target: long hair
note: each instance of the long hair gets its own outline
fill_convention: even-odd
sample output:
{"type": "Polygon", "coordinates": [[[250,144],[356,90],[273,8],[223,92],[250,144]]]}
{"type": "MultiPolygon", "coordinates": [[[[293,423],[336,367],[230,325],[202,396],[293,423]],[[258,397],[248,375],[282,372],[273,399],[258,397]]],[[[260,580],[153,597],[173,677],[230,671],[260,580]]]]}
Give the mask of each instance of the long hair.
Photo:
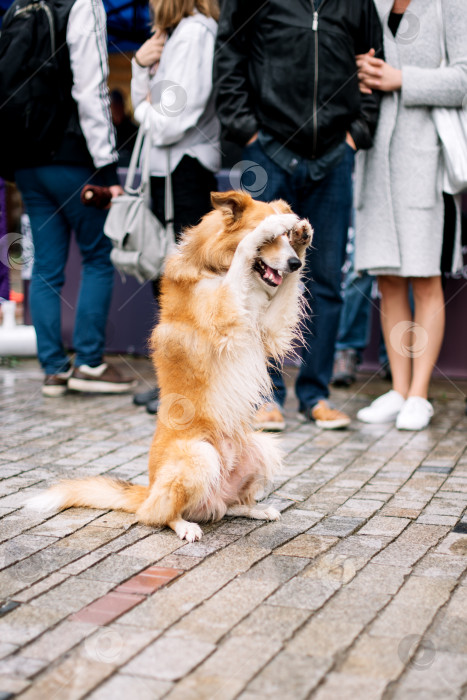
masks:
{"type": "Polygon", "coordinates": [[[217,0],[149,0],[150,7],[152,14],[154,32],[158,29],[165,30],[176,27],[183,18],[194,15],[195,9],[207,17],[211,17],[217,21],[219,17],[219,8],[217,0]]]}

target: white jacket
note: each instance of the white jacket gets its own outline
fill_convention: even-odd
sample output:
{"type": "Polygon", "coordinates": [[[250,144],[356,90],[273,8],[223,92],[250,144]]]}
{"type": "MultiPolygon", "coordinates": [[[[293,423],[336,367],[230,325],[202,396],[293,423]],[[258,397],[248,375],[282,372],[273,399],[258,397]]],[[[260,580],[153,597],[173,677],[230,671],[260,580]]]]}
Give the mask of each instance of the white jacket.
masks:
{"type": "Polygon", "coordinates": [[[220,146],[219,141],[220,127],[215,111],[212,90],[212,67],[217,26],[215,20],[196,12],[193,16],[182,19],[165,44],[157,70],[154,75],[149,74],[151,69],[140,67],[133,58],[132,69],[131,94],[135,118],[140,124],[149,119],[152,129],[151,176],[163,176],[166,172],[166,146],[171,146],[171,171],[173,171],[185,154],[198,159],[203,166],[214,172],[220,168],[220,146]],[[151,94],[151,104],[146,98],[151,94]]]}
{"type": "Polygon", "coordinates": [[[97,169],[118,162],[114,129],[111,118],[109,93],[107,84],[108,76],[108,66],[106,16],[102,0],[76,0],[69,14],[66,37],[70,58],[71,69],[73,77],[72,96],[77,104],[80,125],[90,154],[97,169]]]}

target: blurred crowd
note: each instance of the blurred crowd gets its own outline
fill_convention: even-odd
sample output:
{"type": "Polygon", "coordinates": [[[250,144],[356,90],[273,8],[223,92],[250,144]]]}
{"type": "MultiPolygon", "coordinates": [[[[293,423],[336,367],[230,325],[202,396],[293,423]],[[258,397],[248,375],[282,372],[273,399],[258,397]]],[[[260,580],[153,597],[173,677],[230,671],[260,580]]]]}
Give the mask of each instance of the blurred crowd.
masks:
{"type": "MultiPolygon", "coordinates": [[[[432,114],[435,108],[465,109],[467,92],[467,16],[464,0],[292,0],[288,1],[224,0],[219,11],[216,0],[149,0],[153,24],[151,37],[133,54],[130,116],[121,92],[107,90],[108,66],[104,9],[101,0],[50,0],[57,12],[57,31],[64,41],[62,87],[69,97],[60,144],[49,157],[38,158],[29,151],[16,166],[14,176],[30,219],[35,252],[29,304],[38,340],[38,356],[45,375],[43,394],[54,398],[69,390],[113,393],[131,391],[136,384],[103,358],[113,279],[109,239],[102,233],[107,211],[82,207],[79,194],[85,183],[108,187],[113,198],[123,195],[116,166],[128,166],[140,124],[151,132],[150,179],[152,210],[161,223],[166,224],[167,152],[169,148],[176,238],[211,209],[210,192],[217,188],[215,175],[221,167],[221,144],[234,142],[240,150],[240,187],[259,200],[285,199],[300,217],[308,218],[314,229],[313,247],[308,250],[304,294],[310,311],[303,320],[304,343],[295,388],[301,418],[327,430],[348,427],[351,418],[329,401],[330,384],[350,386],[368,340],[371,313],[377,286],[382,333],[380,355],[385,377],[393,383],[390,390],[358,412],[358,419],[366,423],[393,422],[399,430],[421,430],[429,424],[434,410],[428,399],[429,384],[443,341],[445,316],[442,271],[455,271],[462,265],[459,197],[445,192],[443,149],[432,114]],[[72,366],[61,337],[60,297],[72,229],[81,252],[83,270],[73,341],[76,356],[72,366]],[[247,179],[253,163],[254,181],[247,179]]],[[[255,428],[279,431],[285,427],[283,412],[286,393],[282,366],[270,367],[273,393],[256,412],[255,428]]],[[[159,403],[158,388],[134,396],[135,403],[156,414],[159,403]]],[[[152,289],[156,300],[160,290],[156,279],[152,289]]]]}

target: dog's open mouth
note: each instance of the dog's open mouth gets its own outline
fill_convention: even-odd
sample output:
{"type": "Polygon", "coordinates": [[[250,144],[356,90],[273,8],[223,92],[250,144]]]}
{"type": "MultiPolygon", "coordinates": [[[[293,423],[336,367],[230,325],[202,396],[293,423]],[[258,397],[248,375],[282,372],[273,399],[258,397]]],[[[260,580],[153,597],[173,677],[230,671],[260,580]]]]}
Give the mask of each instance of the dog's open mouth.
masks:
{"type": "Polygon", "coordinates": [[[261,259],[257,258],[253,266],[253,269],[258,272],[262,280],[270,286],[275,287],[279,286],[283,280],[283,273],[280,271],[270,267],[261,259]]]}

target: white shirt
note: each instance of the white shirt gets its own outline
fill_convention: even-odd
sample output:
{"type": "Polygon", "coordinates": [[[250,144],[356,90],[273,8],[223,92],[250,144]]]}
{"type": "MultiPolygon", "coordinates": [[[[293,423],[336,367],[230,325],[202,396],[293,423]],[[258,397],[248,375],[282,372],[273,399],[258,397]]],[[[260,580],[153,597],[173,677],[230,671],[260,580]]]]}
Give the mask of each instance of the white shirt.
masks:
{"type": "Polygon", "coordinates": [[[80,125],[86,141],[89,152],[97,169],[118,161],[118,154],[116,150],[115,135],[111,117],[109,93],[107,84],[108,76],[108,65],[106,16],[102,0],[76,0],[69,14],[66,37],[70,58],[71,69],[73,77],[72,96],[77,104],[80,125]]]}
{"type": "Polygon", "coordinates": [[[158,67],[154,75],[149,74],[151,69],[140,67],[133,58],[132,69],[131,94],[135,118],[140,124],[149,119],[152,128],[151,175],[163,177],[166,173],[166,146],[171,146],[171,172],[176,167],[185,154],[198,159],[203,166],[214,172],[220,168],[220,125],[215,113],[212,85],[212,68],[217,22],[195,11],[193,16],[183,18],[165,44],[158,67]],[[146,98],[151,94],[151,104],[146,98]]]}

